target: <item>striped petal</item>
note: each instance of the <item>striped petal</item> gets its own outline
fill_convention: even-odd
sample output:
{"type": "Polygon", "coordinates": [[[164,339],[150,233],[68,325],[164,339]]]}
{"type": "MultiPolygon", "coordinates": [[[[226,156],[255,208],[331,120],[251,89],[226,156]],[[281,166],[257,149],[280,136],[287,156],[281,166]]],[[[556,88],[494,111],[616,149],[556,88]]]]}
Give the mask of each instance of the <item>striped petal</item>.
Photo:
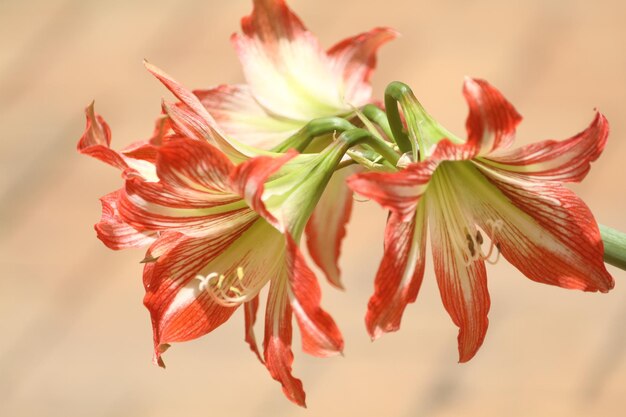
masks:
{"type": "Polygon", "coordinates": [[[118,190],[102,197],[100,200],[102,205],[102,215],[100,221],[94,226],[98,237],[108,248],[116,250],[148,246],[155,240],[157,235],[155,231],[141,231],[124,222],[119,213],[117,205],[122,190],[118,190]]]}
{"type": "Polygon", "coordinates": [[[398,37],[399,33],[391,28],[379,27],[344,40],[329,49],[328,54],[334,69],[343,75],[343,85],[345,100],[355,106],[367,104],[371,99],[372,89],[370,81],[371,76],[376,66],[378,49],[386,43],[398,37]]]}
{"type": "Polygon", "coordinates": [[[375,279],[375,290],[368,304],[368,309],[365,322],[368,332],[374,340],[386,332],[397,331],[400,327],[402,316],[407,305],[416,300],[423,278],[425,263],[425,254],[427,223],[427,216],[425,204],[421,202],[418,206],[416,213],[409,221],[404,221],[397,213],[392,213],[388,219],[385,233],[384,254],[375,279]]]}
{"type": "Polygon", "coordinates": [[[572,192],[559,184],[523,181],[518,178],[506,176],[480,166],[481,172],[467,173],[476,179],[472,188],[472,204],[483,229],[489,234],[492,240],[498,243],[505,258],[529,278],[535,281],[572,289],[607,292],[615,285],[613,279],[606,270],[603,259],[603,245],[596,221],[587,206],[572,192]]]}
{"type": "Polygon", "coordinates": [[[265,321],[264,354],[265,364],[271,375],[275,380],[281,383],[283,391],[288,399],[300,406],[306,407],[305,398],[306,398],[301,381],[292,375],[292,365],[294,357],[291,349],[292,339],[292,312],[288,297],[287,290],[288,282],[278,279],[271,282],[267,303],[265,321]]]}
{"type": "Polygon", "coordinates": [[[289,282],[288,292],[292,308],[298,322],[302,338],[302,347],[305,352],[318,357],[325,357],[337,355],[343,350],[344,343],[340,332],[330,315],[320,308],[321,296],[321,291],[316,278],[314,274],[307,265],[296,243],[291,236],[287,233],[287,260],[286,265],[289,282]]]}
{"type": "Polygon", "coordinates": [[[266,110],[253,96],[249,86],[245,85],[222,85],[209,90],[193,91],[200,100],[204,106],[215,119],[221,130],[226,136],[235,138],[243,143],[258,148],[268,150],[274,147],[296,132],[304,124],[277,117],[266,110]]]}
{"type": "Polygon", "coordinates": [[[109,126],[101,116],[95,113],[94,101],[85,109],[86,119],[86,127],[84,132],[78,143],[77,148],[78,152],[95,158],[124,172],[124,175],[129,177],[138,176],[151,181],[155,181],[154,168],[154,164],[148,161],[134,158],[121,152],[117,152],[110,148],[111,138],[111,132],[109,126]]]}
{"type": "Polygon", "coordinates": [[[350,218],[353,201],[353,193],[346,185],[347,178],[355,173],[359,168],[344,168],[333,175],[315,208],[306,226],[307,245],[310,255],[319,268],[323,271],[329,282],[337,288],[343,288],[340,277],[339,260],[342,242],[346,234],[346,226],[350,218]]]}
{"type": "Polygon", "coordinates": [[[314,118],[351,111],[344,103],[341,90],[342,74],[333,70],[329,59],[314,37],[304,26],[300,20],[287,6],[283,0],[255,0],[252,15],[243,18],[241,24],[243,33],[233,35],[232,40],[241,62],[248,83],[255,97],[261,105],[276,115],[305,123],[314,118]]]}
{"type": "Polygon", "coordinates": [[[545,182],[581,182],[589,171],[591,163],[599,157],[605,147],[609,132],[609,125],[607,120],[601,113],[597,113],[589,127],[575,136],[562,141],[548,140],[497,153],[497,155],[484,157],[483,162],[490,165],[493,169],[508,175],[517,176],[523,180],[545,182]]]}
{"type": "Polygon", "coordinates": [[[468,240],[477,235],[474,221],[459,196],[465,196],[455,191],[453,187],[455,175],[442,166],[435,174],[428,192],[424,198],[429,210],[431,242],[435,272],[443,304],[459,331],[458,337],[459,361],[466,362],[474,356],[482,344],[488,327],[487,315],[490,307],[490,300],[487,288],[485,265],[483,259],[475,257],[477,248],[469,246],[468,240]]]}
{"type": "Polygon", "coordinates": [[[254,330],[254,326],[256,322],[257,315],[259,303],[258,296],[255,296],[251,301],[244,303],[245,332],[245,340],[248,344],[252,352],[256,355],[259,360],[263,363],[263,359],[258,348],[258,347],[254,330]]]}
{"type": "Polygon", "coordinates": [[[146,265],[150,276],[146,280],[146,294],[144,302],[151,315],[154,329],[155,355],[159,359],[162,345],[194,339],[211,331],[229,318],[239,303],[252,300],[281,267],[285,249],[282,236],[261,219],[243,225],[227,234],[217,233],[205,238],[185,238],[170,247],[153,262],[146,265]],[[212,275],[225,276],[219,284],[198,278],[212,275]],[[237,286],[240,290],[234,290],[232,286],[237,286]]]}
{"type": "Polygon", "coordinates": [[[479,150],[479,154],[487,154],[498,149],[509,147],[514,141],[515,130],[522,118],[511,104],[504,97],[500,92],[484,80],[466,78],[463,89],[463,93],[469,106],[469,113],[466,123],[468,142],[472,144],[479,150]]]}

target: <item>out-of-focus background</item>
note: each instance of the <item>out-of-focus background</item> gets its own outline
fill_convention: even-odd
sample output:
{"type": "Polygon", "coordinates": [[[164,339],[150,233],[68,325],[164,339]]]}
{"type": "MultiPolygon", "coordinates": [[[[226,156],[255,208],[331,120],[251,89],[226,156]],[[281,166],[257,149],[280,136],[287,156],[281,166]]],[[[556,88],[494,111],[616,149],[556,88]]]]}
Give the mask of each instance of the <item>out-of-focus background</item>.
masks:
{"type": "MultiPolygon", "coordinates": [[[[341,260],[347,292],[339,293],[324,283],[324,305],[337,320],[347,341],[345,357],[320,360],[303,355],[296,337],[295,374],[304,380],[309,408],[304,411],[290,404],[243,342],[243,315],[236,315],[226,325],[200,340],[175,346],[166,353],[167,371],[151,365],[151,326],[142,302],[140,251],[113,253],[96,239],[92,226],[100,216],[98,197],[121,185],[118,171],[74,152],[84,126],[83,108],[93,99],[112,128],[115,148],[149,137],[165,91],[141,66],[146,57],[192,89],[242,81],[242,73],[228,38],[251,8],[251,1],[183,0],[97,1],[73,0],[1,0],[0,5],[0,325],[0,416],[398,416],[622,416],[626,407],[626,273],[610,267],[618,284],[610,294],[585,294],[532,283],[503,261],[488,269],[492,304],[489,333],[479,354],[468,364],[457,365],[456,329],[442,307],[430,264],[417,303],[407,308],[401,331],[370,343],[362,322],[381,252],[385,214],[372,203],[357,203],[341,260]]],[[[626,25],[626,3],[620,0],[530,0],[522,1],[470,0],[294,1],[289,2],[325,46],[380,24],[397,28],[404,36],[382,49],[374,83],[378,98],[389,81],[401,80],[411,85],[429,111],[452,130],[463,134],[466,108],[460,92],[464,74],[486,78],[504,92],[526,118],[518,132],[519,143],[572,136],[591,122],[594,106],[604,111],[613,125],[608,147],[583,184],[573,187],[591,207],[599,221],[626,231],[626,25]]]]}

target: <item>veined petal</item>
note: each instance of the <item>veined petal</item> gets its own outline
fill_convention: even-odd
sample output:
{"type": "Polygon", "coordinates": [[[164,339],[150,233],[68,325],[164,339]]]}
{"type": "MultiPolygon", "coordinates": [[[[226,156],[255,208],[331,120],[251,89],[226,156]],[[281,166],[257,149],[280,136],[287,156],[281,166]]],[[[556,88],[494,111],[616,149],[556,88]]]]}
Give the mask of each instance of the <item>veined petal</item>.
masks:
{"type": "Polygon", "coordinates": [[[87,123],[85,130],[77,145],[77,149],[79,153],[91,156],[105,163],[123,171],[126,177],[139,176],[150,181],[156,181],[154,164],[141,159],[134,159],[132,155],[128,155],[115,151],[110,148],[111,138],[111,132],[108,125],[101,116],[95,113],[93,101],[85,110],[87,123]]]}
{"type": "Polygon", "coordinates": [[[202,197],[157,183],[151,183],[143,182],[137,179],[126,180],[126,186],[119,200],[119,210],[123,220],[139,230],[174,231],[180,232],[190,236],[202,237],[213,233],[226,233],[231,229],[254,219],[259,216],[240,199],[230,204],[212,204],[202,197]]]}
{"type": "Polygon", "coordinates": [[[289,282],[288,291],[292,309],[296,316],[302,337],[302,347],[305,352],[315,356],[322,357],[334,356],[342,352],[344,343],[342,336],[331,316],[320,308],[321,296],[321,291],[314,273],[308,267],[296,243],[291,236],[287,233],[287,261],[286,265],[289,282]]]}
{"type": "Polygon", "coordinates": [[[469,113],[466,123],[468,138],[468,143],[473,145],[476,149],[477,154],[487,154],[501,148],[507,148],[513,143],[516,127],[522,119],[515,109],[498,90],[485,81],[478,79],[466,78],[463,89],[463,93],[469,106],[469,113]]]}
{"type": "Polygon", "coordinates": [[[281,235],[265,222],[258,219],[226,234],[217,233],[205,238],[185,238],[170,247],[153,262],[146,265],[151,276],[146,281],[146,294],[144,302],[151,314],[154,330],[156,357],[160,355],[160,345],[194,339],[211,331],[229,318],[238,304],[252,300],[266,283],[280,270],[284,257],[284,243],[281,235]]]}
{"type": "Polygon", "coordinates": [[[271,281],[266,310],[265,325],[264,352],[265,364],[271,375],[275,380],[281,383],[284,392],[288,399],[300,406],[305,407],[305,395],[301,381],[292,375],[292,365],[294,357],[291,349],[292,339],[292,312],[287,293],[288,282],[284,279],[277,279],[271,281]]]}
{"type": "Polygon", "coordinates": [[[297,131],[304,123],[278,117],[269,112],[259,104],[253,96],[248,85],[222,85],[209,90],[193,91],[200,100],[204,106],[215,119],[221,130],[227,136],[235,138],[248,145],[258,148],[268,150],[279,144],[297,131]]]}
{"type": "Polygon", "coordinates": [[[111,133],[110,128],[101,116],[96,114],[94,107],[96,102],[92,102],[85,110],[86,118],[86,128],[78,144],[77,149],[80,153],[91,156],[123,171],[128,168],[128,166],[121,155],[117,152],[110,149],[111,137],[111,133]]]}
{"type": "Polygon", "coordinates": [[[333,70],[329,59],[312,34],[308,32],[300,20],[287,6],[283,0],[255,0],[252,15],[243,18],[241,23],[243,34],[233,34],[232,40],[241,62],[246,78],[256,99],[272,113],[286,118],[306,123],[312,119],[350,111],[350,107],[345,104],[342,95],[342,74],[333,70]]]}
{"type": "Polygon", "coordinates": [[[595,161],[603,151],[609,134],[609,125],[607,120],[599,111],[589,127],[575,136],[562,141],[548,140],[532,144],[515,149],[498,152],[497,155],[482,157],[481,161],[498,171],[508,171],[502,174],[519,175],[520,179],[532,181],[579,182],[586,176],[590,169],[591,162],[595,161]]]}
{"type": "Polygon", "coordinates": [[[374,340],[386,332],[397,331],[400,327],[402,317],[405,307],[416,300],[423,278],[425,263],[425,254],[427,223],[427,212],[425,203],[419,203],[413,217],[406,222],[397,213],[391,213],[386,226],[385,235],[384,254],[375,281],[375,290],[368,304],[368,309],[365,321],[368,332],[374,340]]]}
{"type": "Polygon", "coordinates": [[[423,162],[409,165],[406,169],[395,173],[373,172],[362,173],[354,175],[347,180],[348,186],[357,193],[367,198],[373,199],[383,207],[397,213],[403,221],[408,221],[414,216],[418,201],[425,192],[431,177],[437,165],[434,160],[428,160],[423,162]]]}
{"type": "Polygon", "coordinates": [[[167,88],[180,100],[180,106],[173,106],[163,102],[163,108],[172,121],[172,127],[180,132],[185,136],[195,139],[208,141],[217,147],[228,156],[231,160],[238,162],[246,159],[254,154],[253,152],[231,139],[226,139],[223,134],[219,131],[217,123],[204,107],[198,98],[189,90],[176,81],[170,76],[155,66],[145,61],[144,63],[147,69],[167,88]]]}
{"type": "Polygon", "coordinates": [[[572,289],[607,292],[614,287],[613,277],[606,270],[603,259],[603,244],[596,222],[587,206],[572,192],[559,184],[524,181],[478,165],[481,171],[467,172],[466,177],[472,175],[475,179],[472,189],[472,205],[483,228],[500,247],[504,257],[530,279],[535,281],[572,289]]]}
{"type": "Polygon", "coordinates": [[[340,277],[339,259],[342,241],[346,234],[346,226],[350,218],[353,202],[353,194],[346,184],[347,178],[355,173],[359,168],[345,168],[335,172],[315,208],[306,226],[307,246],[312,259],[324,273],[331,284],[338,288],[343,288],[340,277]]]}
{"type": "Polygon", "coordinates": [[[277,158],[262,156],[251,159],[237,166],[231,177],[233,186],[252,208],[281,232],[285,231],[283,224],[279,222],[273,214],[268,211],[263,200],[263,196],[265,189],[265,182],[290,160],[297,156],[297,152],[292,150],[286,153],[282,156],[277,158]]]}
{"type": "Polygon", "coordinates": [[[140,231],[123,221],[119,214],[117,206],[120,193],[123,190],[118,190],[102,197],[100,200],[102,205],[102,216],[99,222],[95,226],[98,238],[109,248],[116,250],[141,247],[149,245],[156,239],[156,232],[152,231],[140,231]]]}
{"type": "Polygon", "coordinates": [[[378,27],[367,32],[345,39],[329,49],[328,54],[335,70],[343,74],[343,84],[345,100],[355,106],[363,105],[369,102],[371,98],[372,88],[370,82],[371,75],[376,66],[377,60],[376,54],[381,46],[399,36],[398,32],[390,28],[378,27]]]}
{"type": "Polygon", "coordinates": [[[173,187],[186,188],[214,196],[223,195],[229,203],[236,199],[236,193],[230,186],[230,174],[235,168],[234,164],[221,152],[213,146],[205,142],[195,141],[188,139],[177,139],[169,141],[159,149],[157,164],[157,174],[161,181],[173,187]]]}
{"type": "Polygon", "coordinates": [[[244,303],[245,331],[245,340],[248,344],[252,352],[256,355],[259,360],[263,363],[263,359],[259,351],[254,330],[254,326],[256,322],[257,313],[259,304],[258,295],[251,300],[251,301],[244,303]]]}
{"type": "MultiPolygon", "coordinates": [[[[490,307],[490,300],[487,288],[485,264],[481,257],[475,257],[478,249],[470,242],[477,233],[471,214],[459,198],[459,193],[453,186],[456,177],[446,167],[440,166],[433,178],[432,183],[424,199],[428,206],[430,230],[435,273],[444,306],[458,328],[459,362],[466,362],[474,356],[482,344],[488,327],[487,315],[490,307]]],[[[450,165],[457,165],[460,163],[450,163],[450,165]]]]}

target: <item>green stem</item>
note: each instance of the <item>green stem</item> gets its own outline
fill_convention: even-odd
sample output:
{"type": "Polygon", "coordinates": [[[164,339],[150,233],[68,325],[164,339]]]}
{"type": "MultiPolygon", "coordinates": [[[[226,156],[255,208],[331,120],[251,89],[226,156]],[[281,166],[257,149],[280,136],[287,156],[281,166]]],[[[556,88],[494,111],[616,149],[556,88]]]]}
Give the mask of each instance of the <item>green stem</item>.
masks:
{"type": "Polygon", "coordinates": [[[330,117],[326,118],[320,118],[312,120],[297,132],[283,142],[272,149],[273,152],[281,153],[285,152],[289,149],[295,149],[300,152],[304,151],[315,137],[317,137],[336,132],[342,132],[356,128],[353,124],[344,119],[337,117],[330,117]]]}
{"type": "Polygon", "coordinates": [[[610,264],[623,270],[626,270],[626,234],[611,228],[604,225],[599,225],[601,235],[604,245],[604,251],[605,249],[604,258],[605,262],[610,264]]]}
{"type": "Polygon", "coordinates": [[[339,136],[339,140],[346,142],[346,150],[349,148],[360,144],[368,146],[376,152],[395,167],[400,157],[389,145],[388,143],[374,135],[366,129],[356,128],[344,132],[339,136]]]}
{"type": "Polygon", "coordinates": [[[388,121],[392,132],[392,136],[402,153],[410,152],[412,149],[411,143],[406,132],[399,112],[398,105],[404,95],[411,93],[410,87],[400,82],[394,81],[388,85],[385,91],[385,105],[388,121]]]}
{"type": "Polygon", "coordinates": [[[363,115],[376,124],[380,127],[388,138],[393,138],[393,134],[386,113],[377,106],[372,104],[367,104],[362,110],[363,115]]]}

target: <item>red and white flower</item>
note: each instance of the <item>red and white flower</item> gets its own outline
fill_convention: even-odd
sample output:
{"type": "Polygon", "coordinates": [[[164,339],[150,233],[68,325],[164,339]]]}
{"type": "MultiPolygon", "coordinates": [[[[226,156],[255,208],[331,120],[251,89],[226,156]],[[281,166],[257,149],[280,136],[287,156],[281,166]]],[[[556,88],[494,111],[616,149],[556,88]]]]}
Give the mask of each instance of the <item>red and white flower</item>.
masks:
{"type": "Polygon", "coordinates": [[[396,173],[364,173],[353,176],[347,181],[353,190],[376,201],[391,211],[385,234],[385,252],[375,280],[375,291],[369,302],[366,324],[372,338],[398,329],[406,305],[416,300],[424,272],[426,237],[429,226],[435,272],[444,306],[460,330],[458,336],[460,361],[465,362],[473,357],[483,342],[487,330],[490,301],[487,289],[485,262],[500,254],[531,280],[565,288],[606,292],[613,288],[614,283],[603,263],[603,245],[597,224],[587,206],[562,183],[581,181],[604,148],[609,130],[608,121],[598,112],[588,128],[572,138],[560,141],[549,140],[509,150],[521,117],[500,92],[483,80],[467,79],[463,91],[469,106],[466,141],[451,136],[427,116],[417,102],[404,108],[409,120],[416,115],[422,115],[423,126],[409,122],[407,126],[417,159],[396,173]],[[488,250],[482,234],[487,234],[491,241],[488,250]]]}
{"type": "MultiPolygon", "coordinates": [[[[372,90],[370,79],[376,64],[377,51],[384,44],[397,37],[398,33],[391,28],[380,27],[343,40],[325,51],[316,38],[286,4],[284,0],[254,0],[253,12],[241,20],[242,33],[233,34],[232,41],[239,56],[247,83],[236,85],[222,85],[212,89],[194,91],[226,136],[261,149],[271,149],[296,132],[314,118],[349,115],[357,108],[370,102],[372,90]]],[[[352,207],[352,193],[345,185],[345,179],[351,168],[332,178],[307,227],[307,244],[312,257],[333,285],[341,287],[338,263],[341,244],[352,207]]]]}
{"type": "MultiPolygon", "coordinates": [[[[303,351],[322,358],[340,353],[343,347],[343,339],[332,318],[320,307],[321,293],[315,276],[306,263],[297,245],[307,220],[331,175],[347,148],[347,144],[338,141],[320,154],[297,155],[294,150],[283,155],[260,156],[236,165],[222,152],[207,141],[174,135],[160,137],[148,143],[123,152],[110,150],[110,132],[104,120],[90,106],[87,110],[87,129],[79,144],[79,150],[124,170],[125,188],[103,197],[103,216],[96,228],[101,239],[110,247],[117,249],[150,245],[145,258],[144,283],[146,294],[144,302],[150,312],[154,331],[155,362],[163,365],[161,355],[171,343],[195,339],[211,331],[226,321],[240,305],[244,305],[246,324],[245,339],[276,380],[280,382],[288,398],[300,405],[305,405],[305,395],[300,381],[292,376],[291,319],[295,315],[301,331],[303,351]],[[267,301],[263,357],[258,350],[253,330],[260,292],[268,284],[270,288],[267,301]]],[[[182,105],[181,113],[167,119],[183,130],[195,127],[200,131],[206,129],[206,125],[189,123],[194,114],[182,105]]],[[[218,139],[213,132],[215,143],[229,145],[225,139],[218,139]]]]}

